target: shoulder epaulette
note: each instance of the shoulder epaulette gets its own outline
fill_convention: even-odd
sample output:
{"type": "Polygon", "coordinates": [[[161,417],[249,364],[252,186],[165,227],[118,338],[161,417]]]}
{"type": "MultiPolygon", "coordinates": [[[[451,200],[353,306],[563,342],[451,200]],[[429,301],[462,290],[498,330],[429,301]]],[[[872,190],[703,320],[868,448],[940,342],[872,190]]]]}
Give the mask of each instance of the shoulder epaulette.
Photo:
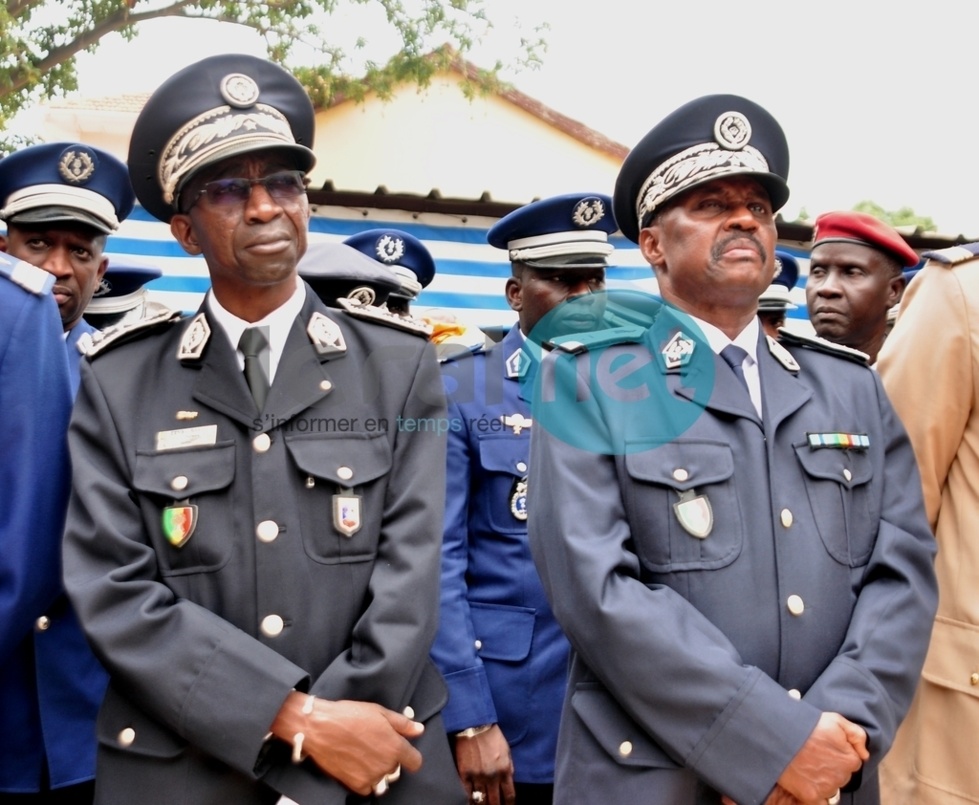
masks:
{"type": "Polygon", "coordinates": [[[641,340],[647,329],[636,325],[625,325],[617,327],[557,337],[548,341],[546,345],[554,349],[573,354],[578,354],[620,344],[637,342],[641,340]]]}
{"type": "Polygon", "coordinates": [[[21,260],[16,260],[4,255],[0,260],[0,275],[7,277],[17,285],[38,296],[49,294],[55,282],[54,275],[43,269],[21,260]]]}
{"type": "Polygon", "coordinates": [[[337,298],[337,303],[347,314],[359,319],[372,322],[404,331],[427,339],[432,334],[432,327],[420,320],[412,317],[403,317],[391,312],[385,308],[359,304],[353,300],[345,298],[337,298]]]}
{"type": "Polygon", "coordinates": [[[780,327],[778,343],[799,346],[850,360],[865,366],[869,366],[869,356],[865,353],[855,349],[829,341],[814,335],[802,335],[780,327]]]}
{"type": "Polygon", "coordinates": [[[119,345],[142,337],[154,330],[181,320],[183,316],[180,311],[166,310],[149,317],[113,326],[90,334],[86,333],[80,337],[77,343],[78,350],[84,355],[91,359],[119,345]]]}
{"type": "Polygon", "coordinates": [[[484,354],[489,350],[485,344],[468,345],[455,342],[446,342],[441,344],[436,344],[436,352],[439,363],[447,363],[459,360],[465,358],[471,358],[476,355],[484,354]]]}
{"type": "Polygon", "coordinates": [[[923,252],[922,257],[929,260],[933,260],[945,266],[952,266],[975,259],[979,254],[979,243],[969,243],[938,250],[923,252]]]}

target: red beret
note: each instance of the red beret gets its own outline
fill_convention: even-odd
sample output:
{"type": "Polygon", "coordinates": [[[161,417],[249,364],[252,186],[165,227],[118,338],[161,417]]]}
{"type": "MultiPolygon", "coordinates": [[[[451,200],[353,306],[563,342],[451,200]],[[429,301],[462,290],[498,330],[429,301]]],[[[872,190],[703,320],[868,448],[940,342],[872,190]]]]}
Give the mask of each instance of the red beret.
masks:
{"type": "Polygon", "coordinates": [[[920,258],[895,229],[871,215],[865,213],[840,211],[821,214],[815,221],[813,233],[813,247],[823,242],[850,242],[868,246],[881,250],[893,256],[905,267],[911,267],[919,264],[920,258]]]}

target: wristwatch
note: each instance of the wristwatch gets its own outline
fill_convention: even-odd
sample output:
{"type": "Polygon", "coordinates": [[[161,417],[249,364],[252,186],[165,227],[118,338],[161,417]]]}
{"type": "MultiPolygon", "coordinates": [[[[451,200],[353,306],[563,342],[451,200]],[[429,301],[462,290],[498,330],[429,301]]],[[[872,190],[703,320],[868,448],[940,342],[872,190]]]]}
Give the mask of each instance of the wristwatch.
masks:
{"type": "Polygon", "coordinates": [[[471,727],[455,733],[455,737],[458,738],[470,739],[488,731],[496,725],[491,723],[479,726],[471,727]]]}

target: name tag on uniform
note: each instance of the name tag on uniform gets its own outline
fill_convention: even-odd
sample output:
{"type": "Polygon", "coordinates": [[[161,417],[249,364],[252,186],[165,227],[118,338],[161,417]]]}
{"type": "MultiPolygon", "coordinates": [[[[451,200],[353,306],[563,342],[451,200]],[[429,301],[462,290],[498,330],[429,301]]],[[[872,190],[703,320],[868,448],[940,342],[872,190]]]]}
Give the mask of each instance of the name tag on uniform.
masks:
{"type": "Polygon", "coordinates": [[[156,434],[156,451],[163,451],[202,446],[211,446],[216,444],[217,430],[217,425],[211,425],[165,431],[161,431],[156,434]]]}

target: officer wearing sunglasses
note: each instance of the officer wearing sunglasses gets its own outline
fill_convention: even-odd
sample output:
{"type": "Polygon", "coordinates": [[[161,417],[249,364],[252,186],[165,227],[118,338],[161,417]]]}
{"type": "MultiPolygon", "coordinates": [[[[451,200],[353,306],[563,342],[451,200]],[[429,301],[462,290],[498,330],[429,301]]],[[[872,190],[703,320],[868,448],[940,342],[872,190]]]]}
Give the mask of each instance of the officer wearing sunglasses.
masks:
{"type": "MultiPolygon", "coordinates": [[[[436,628],[444,483],[444,441],[427,423],[444,422],[445,410],[435,353],[426,340],[388,320],[382,325],[350,309],[328,308],[298,275],[296,266],[307,250],[306,174],[313,166],[313,108],[300,84],[280,67],[250,56],[224,55],[203,60],[175,74],[152,95],[134,125],[128,166],[139,203],[166,223],[183,249],[206,260],[212,288],[193,317],[163,314],[107,335],[90,350],[70,436],[75,483],[64,552],[66,585],[86,634],[111,674],[102,710],[96,801],[159,804],[313,802],[337,805],[383,795],[389,803],[461,804],[465,801],[439,714],[447,692],[428,655],[436,628]]],[[[321,268],[343,272],[343,252],[333,252],[321,268]]]]}

